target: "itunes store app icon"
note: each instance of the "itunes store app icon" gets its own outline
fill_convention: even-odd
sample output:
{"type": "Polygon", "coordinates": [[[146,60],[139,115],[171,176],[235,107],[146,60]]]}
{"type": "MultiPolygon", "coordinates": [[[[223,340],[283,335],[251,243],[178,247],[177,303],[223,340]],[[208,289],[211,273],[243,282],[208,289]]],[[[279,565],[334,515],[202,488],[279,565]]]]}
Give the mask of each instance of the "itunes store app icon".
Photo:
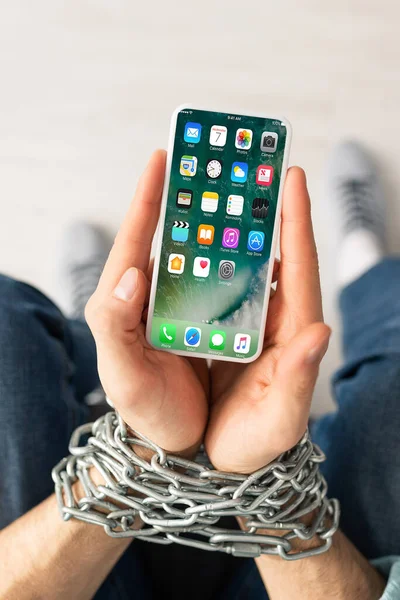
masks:
{"type": "Polygon", "coordinates": [[[239,243],[240,233],[239,229],[235,228],[225,228],[223,232],[222,245],[223,247],[228,248],[237,248],[237,247],[239,243]]]}

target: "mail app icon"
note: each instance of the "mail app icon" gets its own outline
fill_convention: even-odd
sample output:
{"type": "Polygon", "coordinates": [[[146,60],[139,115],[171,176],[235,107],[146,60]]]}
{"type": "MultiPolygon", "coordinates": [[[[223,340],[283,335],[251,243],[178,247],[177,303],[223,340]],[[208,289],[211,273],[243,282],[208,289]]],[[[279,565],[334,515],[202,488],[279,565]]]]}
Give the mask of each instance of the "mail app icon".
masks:
{"type": "Polygon", "coordinates": [[[184,140],[185,142],[190,143],[195,143],[195,144],[199,142],[201,137],[201,132],[202,126],[198,123],[189,122],[185,124],[184,140]]]}

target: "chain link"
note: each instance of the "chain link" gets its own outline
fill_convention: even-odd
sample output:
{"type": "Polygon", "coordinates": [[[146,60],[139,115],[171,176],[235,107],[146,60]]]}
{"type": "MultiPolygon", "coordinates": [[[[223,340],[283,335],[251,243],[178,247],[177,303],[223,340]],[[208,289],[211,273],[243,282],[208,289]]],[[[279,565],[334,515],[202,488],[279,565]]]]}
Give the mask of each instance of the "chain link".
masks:
{"type": "Polygon", "coordinates": [[[319,554],[328,550],[339,524],[340,510],[338,501],[327,499],[327,486],[318,466],[326,458],[317,446],[312,443],[307,432],[295,447],[279,456],[276,460],[250,475],[220,472],[212,468],[203,450],[194,462],[168,453],[138,432],[130,430],[117,413],[113,410],[96,421],[77,428],[70,439],[69,454],[52,471],[58,505],[62,517],[65,521],[71,518],[102,526],[110,537],[130,537],[161,544],[178,544],[245,557],[256,557],[263,554],[278,555],[286,560],[294,560],[319,554]],[[246,530],[228,529],[216,526],[221,518],[226,516],[241,517],[246,530]],[[292,542],[296,538],[302,540],[319,539],[320,545],[303,551],[295,551],[292,542]],[[85,496],[75,501],[72,485],[79,480],[85,496]],[[97,470],[104,480],[104,485],[96,485],[91,476],[93,468],[97,470]],[[149,461],[137,454],[138,448],[146,448],[153,455],[149,461]],[[302,521],[306,517],[307,525],[302,521]]]}

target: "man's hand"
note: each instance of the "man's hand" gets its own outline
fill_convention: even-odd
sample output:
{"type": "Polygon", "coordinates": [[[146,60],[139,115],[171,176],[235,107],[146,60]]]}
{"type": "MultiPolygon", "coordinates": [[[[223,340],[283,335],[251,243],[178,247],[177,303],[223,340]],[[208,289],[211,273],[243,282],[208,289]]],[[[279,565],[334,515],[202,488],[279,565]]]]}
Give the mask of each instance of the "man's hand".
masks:
{"type": "Polygon", "coordinates": [[[118,234],[96,291],[87,305],[86,318],[96,341],[99,372],[102,384],[107,394],[122,417],[132,428],[136,429],[170,452],[191,454],[202,441],[208,413],[208,373],[206,361],[197,359],[192,361],[170,353],[155,350],[146,341],[143,313],[147,306],[151,268],[149,264],[151,246],[158,219],[165,171],[165,151],[157,151],[153,155],[139,183],[134,199],[118,234]]]}
{"type": "Polygon", "coordinates": [[[206,435],[206,447],[211,460],[215,467],[222,470],[249,473],[265,465],[297,443],[306,430],[312,396],[320,364],[328,346],[330,330],[323,322],[318,262],[312,227],[309,195],[307,191],[305,173],[296,167],[289,170],[284,190],[281,233],[281,263],[279,271],[277,291],[271,297],[265,334],[264,350],[259,358],[248,366],[215,361],[212,366],[212,403],[210,420],[206,435]]]}

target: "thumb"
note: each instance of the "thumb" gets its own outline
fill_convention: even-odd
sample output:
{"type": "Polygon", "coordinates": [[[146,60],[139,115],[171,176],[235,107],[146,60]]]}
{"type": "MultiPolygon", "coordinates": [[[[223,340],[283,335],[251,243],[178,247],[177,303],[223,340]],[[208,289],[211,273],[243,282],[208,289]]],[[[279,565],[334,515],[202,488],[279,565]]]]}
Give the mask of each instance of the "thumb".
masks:
{"type": "Polygon", "coordinates": [[[85,313],[86,319],[94,337],[97,349],[99,375],[104,389],[117,408],[119,404],[125,398],[127,402],[137,392],[140,385],[141,377],[136,377],[136,372],[140,367],[144,337],[143,327],[141,327],[142,314],[148,289],[148,282],[143,272],[135,268],[129,268],[122,276],[111,295],[100,294],[96,291],[89,301],[85,313]]]}
{"type": "Polygon", "coordinates": [[[296,336],[292,340],[285,349],[279,359],[272,379],[270,393],[274,400],[274,404],[278,409],[284,422],[291,424],[291,431],[286,433],[290,436],[289,446],[282,451],[297,443],[306,430],[313,393],[318,375],[320,364],[328,348],[331,331],[329,327],[322,323],[315,323],[307,327],[296,336]]]}
{"type": "MultiPolygon", "coordinates": [[[[132,267],[125,272],[111,295],[100,294],[98,289],[90,299],[86,307],[85,314],[86,319],[96,341],[103,337],[116,339],[129,337],[129,334],[134,335],[136,329],[141,321],[148,285],[147,279],[142,271],[132,267]]],[[[130,338],[129,343],[133,342],[130,338]]]]}

